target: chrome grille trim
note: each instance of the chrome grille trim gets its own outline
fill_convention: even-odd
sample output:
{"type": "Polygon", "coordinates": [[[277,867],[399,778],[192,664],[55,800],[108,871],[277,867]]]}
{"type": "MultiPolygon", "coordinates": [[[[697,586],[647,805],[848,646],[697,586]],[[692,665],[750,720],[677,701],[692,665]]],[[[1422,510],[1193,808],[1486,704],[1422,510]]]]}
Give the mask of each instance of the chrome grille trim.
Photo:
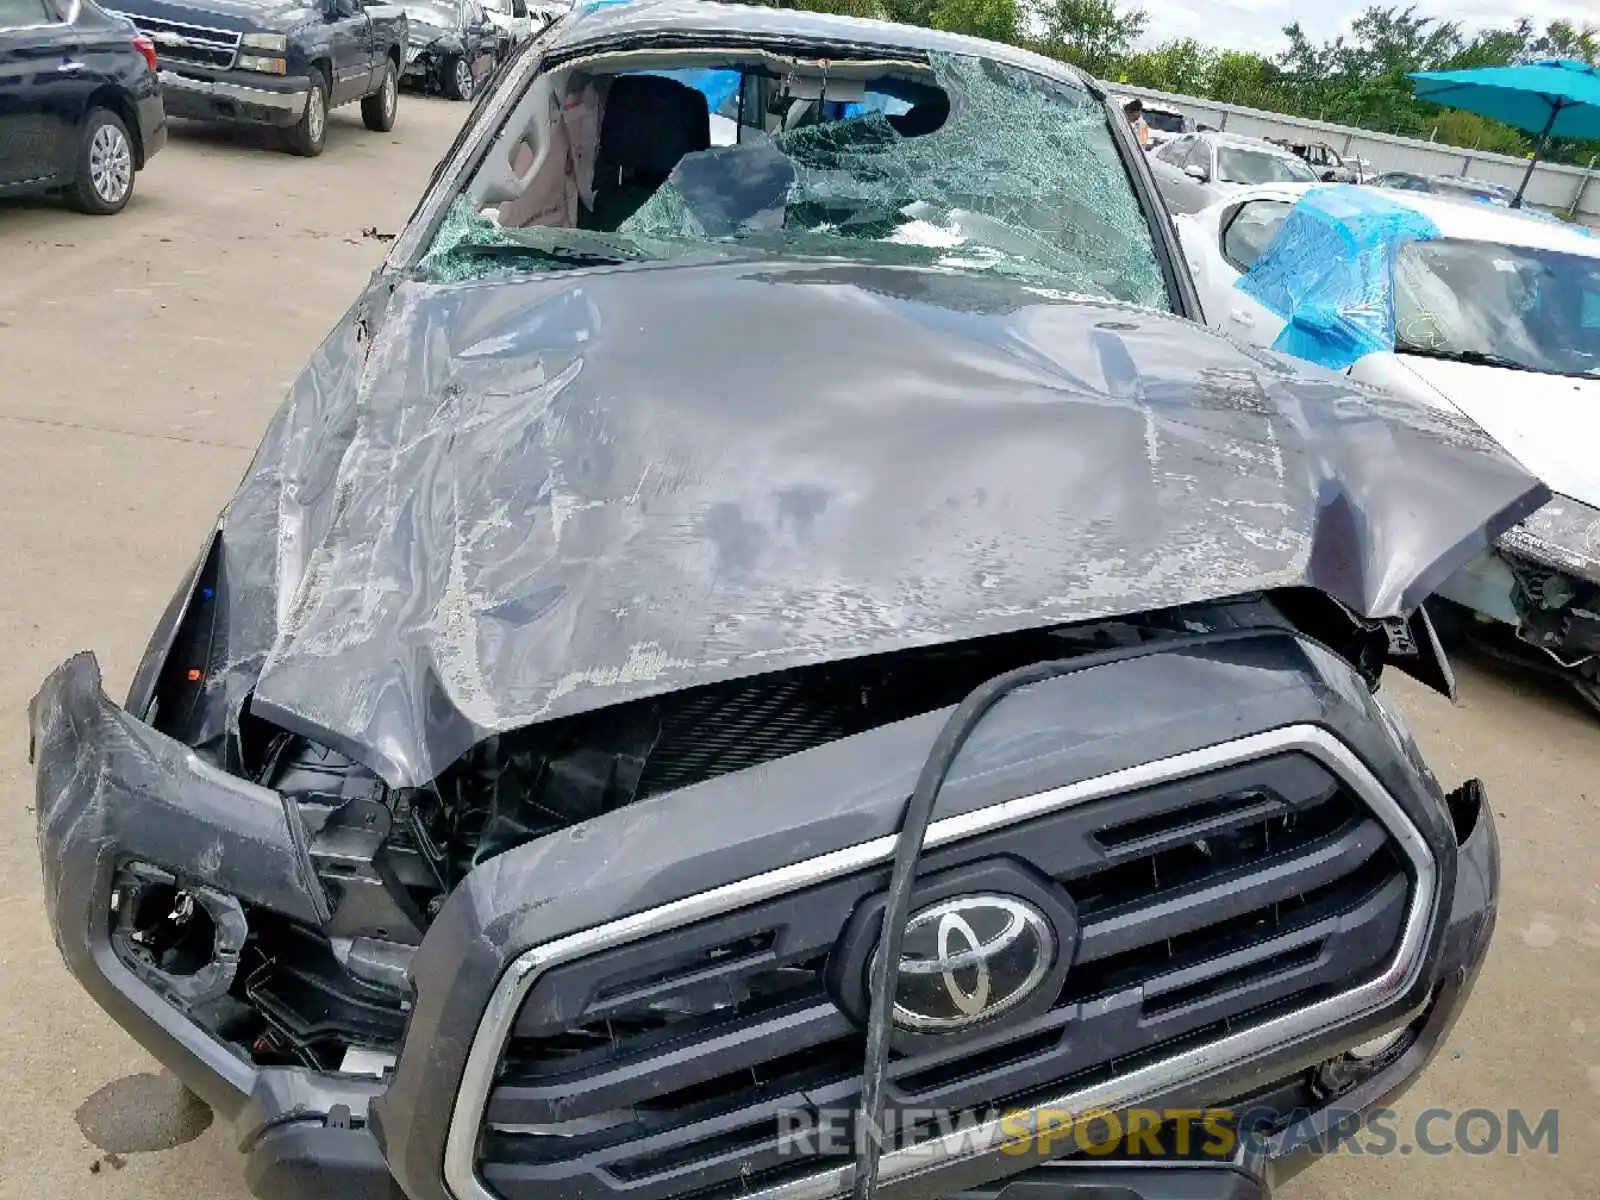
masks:
{"type": "Polygon", "coordinates": [[[132,22],[138,31],[155,42],[158,59],[176,65],[200,66],[212,69],[231,69],[236,65],[243,34],[239,32],[186,22],[109,10],[110,14],[132,22]],[[164,35],[182,37],[188,46],[171,46],[161,41],[164,35]]]}
{"type": "MultiPolygon", "coordinates": [[[[1413,892],[1400,942],[1390,963],[1376,978],[1348,991],[1106,1081],[1040,1102],[1037,1108],[1077,1111],[1131,1106],[1183,1082],[1220,1072],[1314,1033],[1358,1019],[1404,993],[1421,969],[1423,949],[1437,899],[1437,869],[1424,839],[1389,792],[1349,747],[1327,730],[1311,725],[1294,725],[1110,773],[933,822],[928,829],[924,848],[943,846],[1063,808],[1287,752],[1304,752],[1335,773],[1383,823],[1405,854],[1415,873],[1413,892]]],[[[891,861],[897,838],[886,836],[729,884],[534,947],[520,955],[499,979],[474,1037],[455,1102],[445,1147],[444,1182],[453,1200],[501,1200],[477,1173],[477,1147],[494,1075],[521,1005],[541,973],[552,966],[891,861]]],[[[879,1180],[888,1183],[946,1163],[977,1157],[1019,1139],[1008,1137],[998,1121],[964,1129],[883,1155],[879,1180]]],[[[828,1200],[849,1194],[851,1169],[845,1166],[746,1194],[745,1200],[828,1200]]]]}

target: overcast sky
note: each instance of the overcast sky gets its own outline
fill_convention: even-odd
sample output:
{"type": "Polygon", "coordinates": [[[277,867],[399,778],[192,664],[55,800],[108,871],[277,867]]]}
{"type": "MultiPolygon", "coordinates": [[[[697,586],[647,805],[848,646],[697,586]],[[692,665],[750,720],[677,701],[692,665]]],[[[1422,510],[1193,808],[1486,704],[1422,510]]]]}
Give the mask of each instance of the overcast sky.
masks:
{"type": "MultiPolygon", "coordinates": [[[[1298,19],[1313,41],[1321,43],[1345,31],[1350,21],[1370,4],[1371,0],[1325,0],[1313,6],[1291,0],[1132,0],[1146,9],[1150,18],[1145,42],[1154,44],[1174,38],[1189,37],[1228,48],[1253,50],[1270,54],[1283,49],[1282,27],[1298,19]]],[[[1594,0],[1418,0],[1416,6],[1423,14],[1449,16],[1470,27],[1510,23],[1518,15],[1530,16],[1540,26],[1554,19],[1569,19],[1578,25],[1600,21],[1594,0]]],[[[1405,0],[1389,0],[1397,7],[1405,8],[1405,0]]]]}

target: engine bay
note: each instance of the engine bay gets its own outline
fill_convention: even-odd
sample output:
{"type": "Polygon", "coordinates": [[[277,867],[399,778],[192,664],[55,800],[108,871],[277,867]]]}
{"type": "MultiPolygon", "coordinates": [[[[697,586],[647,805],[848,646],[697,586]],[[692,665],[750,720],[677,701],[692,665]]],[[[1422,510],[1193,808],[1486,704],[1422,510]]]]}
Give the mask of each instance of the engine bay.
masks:
{"type": "Polygon", "coordinates": [[[113,903],[119,921],[118,954],[185,983],[186,1005],[195,1016],[260,1064],[298,1064],[320,1070],[362,1070],[348,1064],[392,1052],[403,1035],[409,1003],[409,960],[450,893],[474,868],[519,845],[654,797],[955,704],[982,681],[1021,665],[1229,629],[1287,627],[1313,634],[1355,665],[1373,686],[1401,631],[1357,620],[1320,593],[1298,591],[1058,628],[1033,630],[734,679],[613,706],[488,737],[424,787],[391,789],[368,767],[305,738],[261,727],[250,729],[253,752],[240,754],[251,779],[294,801],[308,836],[308,849],[332,916],[321,928],[183,886],[182,879],[138,868],[123,869],[113,903]],[[207,948],[228,947],[221,971],[207,948]]]}

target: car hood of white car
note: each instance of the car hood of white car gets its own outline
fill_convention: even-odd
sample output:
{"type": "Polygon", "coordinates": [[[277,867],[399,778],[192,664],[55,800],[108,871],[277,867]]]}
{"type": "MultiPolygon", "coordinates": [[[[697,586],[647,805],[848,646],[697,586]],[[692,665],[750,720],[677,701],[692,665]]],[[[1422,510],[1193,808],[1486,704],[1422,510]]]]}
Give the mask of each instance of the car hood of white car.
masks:
{"type": "Polygon", "coordinates": [[[1593,452],[1600,439],[1600,378],[1583,378],[1482,366],[1402,354],[1399,360],[1477,424],[1555,492],[1594,507],[1600,507],[1600,461],[1593,452]]]}

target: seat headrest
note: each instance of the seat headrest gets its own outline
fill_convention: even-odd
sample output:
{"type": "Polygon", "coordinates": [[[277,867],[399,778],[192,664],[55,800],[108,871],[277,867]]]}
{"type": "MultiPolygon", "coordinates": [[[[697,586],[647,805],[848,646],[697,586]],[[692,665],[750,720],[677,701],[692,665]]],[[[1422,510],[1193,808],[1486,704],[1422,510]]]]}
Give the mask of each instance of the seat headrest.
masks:
{"type": "Polygon", "coordinates": [[[664,179],[684,155],[710,149],[709,112],[705,94],[676,80],[656,75],[624,75],[613,79],[605,103],[597,156],[601,163],[642,178],[664,179]]]}

